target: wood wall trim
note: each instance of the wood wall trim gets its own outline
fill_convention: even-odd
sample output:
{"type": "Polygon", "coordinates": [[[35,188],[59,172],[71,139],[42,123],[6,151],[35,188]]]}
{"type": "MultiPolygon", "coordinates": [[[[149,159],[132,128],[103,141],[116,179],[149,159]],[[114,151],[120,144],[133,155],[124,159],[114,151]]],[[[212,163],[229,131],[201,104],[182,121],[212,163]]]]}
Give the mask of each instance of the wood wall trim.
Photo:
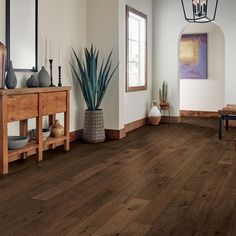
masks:
{"type": "MultiPolygon", "coordinates": [[[[127,134],[128,133],[134,130],[142,127],[146,125],[147,125],[147,118],[142,118],[144,119],[137,120],[129,123],[125,125],[123,129],[119,130],[107,129],[105,130],[106,138],[106,139],[111,140],[119,140],[124,138],[127,134]]],[[[177,124],[181,122],[181,117],[176,117],[172,116],[168,117],[169,116],[163,116],[161,122],[164,123],[170,123],[177,124]]],[[[72,142],[82,139],[83,134],[83,130],[82,129],[80,130],[74,131],[70,133],[70,141],[72,142]]]]}
{"type": "Polygon", "coordinates": [[[210,118],[214,118],[218,117],[218,112],[204,111],[198,111],[186,110],[182,110],[180,111],[181,117],[195,117],[210,118]]]}
{"type": "Polygon", "coordinates": [[[70,132],[70,142],[72,142],[76,141],[80,139],[82,139],[83,135],[83,130],[81,129],[79,130],[78,130],[70,132]]]}
{"type": "Polygon", "coordinates": [[[123,138],[127,136],[126,135],[125,129],[118,130],[106,129],[105,132],[106,135],[106,139],[113,140],[118,140],[123,138]]]}
{"type": "Polygon", "coordinates": [[[179,116],[162,116],[161,123],[177,124],[181,123],[181,117],[179,116]]]}
{"type": "Polygon", "coordinates": [[[147,118],[145,118],[135,121],[129,123],[124,126],[124,129],[126,133],[128,133],[136,129],[146,125],[147,124],[146,119],[147,118]]]}

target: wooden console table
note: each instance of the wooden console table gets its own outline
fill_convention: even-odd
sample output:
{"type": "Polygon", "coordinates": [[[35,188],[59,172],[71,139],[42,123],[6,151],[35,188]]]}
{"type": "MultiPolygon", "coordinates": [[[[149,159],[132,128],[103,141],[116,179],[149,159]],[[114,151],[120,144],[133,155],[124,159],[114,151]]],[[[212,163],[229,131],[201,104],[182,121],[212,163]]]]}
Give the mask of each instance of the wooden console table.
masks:
{"type": "Polygon", "coordinates": [[[64,145],[64,148],[67,152],[70,148],[69,134],[70,118],[70,87],[53,87],[51,88],[30,88],[7,90],[0,90],[0,174],[4,175],[8,173],[8,163],[25,157],[27,155],[37,154],[38,161],[43,161],[43,151],[52,148],[54,148],[60,145],[64,145]],[[37,138],[35,142],[30,142],[23,148],[15,150],[8,150],[8,122],[20,121],[20,135],[26,136],[28,132],[28,119],[36,117],[37,138]],[[65,132],[64,137],[58,138],[49,138],[45,141],[42,140],[42,126],[43,116],[49,116],[49,125],[54,124],[56,113],[64,113],[64,126],[65,132]]]}

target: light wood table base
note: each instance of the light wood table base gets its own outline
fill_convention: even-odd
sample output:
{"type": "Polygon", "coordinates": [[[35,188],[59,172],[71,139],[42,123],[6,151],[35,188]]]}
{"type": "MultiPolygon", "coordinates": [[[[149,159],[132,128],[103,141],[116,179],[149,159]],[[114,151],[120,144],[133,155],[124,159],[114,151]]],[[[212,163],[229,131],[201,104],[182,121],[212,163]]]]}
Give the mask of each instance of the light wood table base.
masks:
{"type": "Polygon", "coordinates": [[[53,149],[60,145],[64,145],[64,150],[69,151],[70,147],[69,133],[70,125],[70,87],[56,87],[54,88],[17,89],[11,90],[0,90],[0,174],[4,175],[8,173],[8,163],[19,159],[26,158],[28,155],[37,154],[38,161],[43,161],[43,151],[51,148],[53,149]],[[9,122],[20,121],[20,135],[25,136],[28,132],[28,119],[36,118],[37,137],[36,142],[31,142],[21,149],[13,150],[8,150],[8,131],[7,127],[9,122]],[[49,116],[49,125],[53,124],[56,118],[56,113],[64,113],[64,127],[65,133],[63,137],[59,138],[50,138],[45,141],[42,140],[43,116],[49,116]]]}

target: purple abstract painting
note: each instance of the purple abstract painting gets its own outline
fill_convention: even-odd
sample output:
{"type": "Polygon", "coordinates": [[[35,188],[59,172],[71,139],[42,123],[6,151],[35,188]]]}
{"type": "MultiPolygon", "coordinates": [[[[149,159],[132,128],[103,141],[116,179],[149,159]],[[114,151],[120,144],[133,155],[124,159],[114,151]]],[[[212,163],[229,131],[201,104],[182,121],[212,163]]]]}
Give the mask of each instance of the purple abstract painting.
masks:
{"type": "Polygon", "coordinates": [[[208,34],[205,33],[201,34],[183,34],[180,41],[180,50],[179,54],[180,68],[180,78],[183,79],[207,79],[207,35],[208,34]]]}

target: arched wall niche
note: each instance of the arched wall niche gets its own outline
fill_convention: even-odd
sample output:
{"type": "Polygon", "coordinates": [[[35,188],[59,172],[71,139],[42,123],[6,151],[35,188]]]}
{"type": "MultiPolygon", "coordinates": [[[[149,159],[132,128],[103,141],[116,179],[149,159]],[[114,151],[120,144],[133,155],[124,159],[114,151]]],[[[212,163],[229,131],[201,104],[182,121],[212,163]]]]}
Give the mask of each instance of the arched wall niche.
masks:
{"type": "Polygon", "coordinates": [[[184,34],[207,33],[208,37],[207,65],[208,69],[207,75],[208,73],[207,79],[180,79],[180,70],[179,61],[178,59],[179,97],[179,109],[187,111],[210,111],[214,112],[218,110],[224,106],[225,102],[225,41],[224,34],[221,28],[217,23],[212,22],[205,24],[188,24],[184,27],[179,36],[178,43],[183,33],[184,34]]]}

